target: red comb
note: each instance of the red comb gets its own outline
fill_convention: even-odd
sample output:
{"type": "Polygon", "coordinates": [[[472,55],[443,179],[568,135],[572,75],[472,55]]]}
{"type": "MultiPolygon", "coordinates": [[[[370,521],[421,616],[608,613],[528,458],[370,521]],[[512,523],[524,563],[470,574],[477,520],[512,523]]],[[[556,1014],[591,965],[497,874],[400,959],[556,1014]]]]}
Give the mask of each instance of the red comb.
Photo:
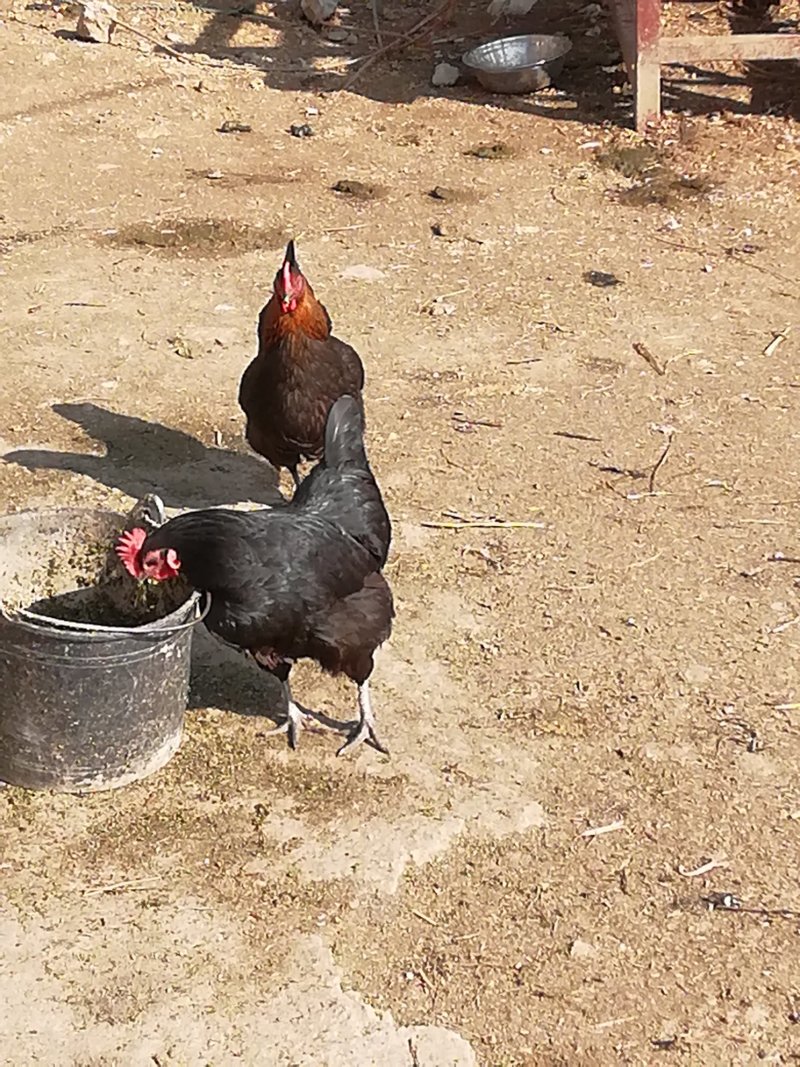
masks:
{"type": "Polygon", "coordinates": [[[147,537],[147,532],[139,527],[129,531],[125,531],[119,538],[115,547],[116,553],[130,575],[136,578],[142,577],[143,569],[140,560],[141,550],[147,537]]]}

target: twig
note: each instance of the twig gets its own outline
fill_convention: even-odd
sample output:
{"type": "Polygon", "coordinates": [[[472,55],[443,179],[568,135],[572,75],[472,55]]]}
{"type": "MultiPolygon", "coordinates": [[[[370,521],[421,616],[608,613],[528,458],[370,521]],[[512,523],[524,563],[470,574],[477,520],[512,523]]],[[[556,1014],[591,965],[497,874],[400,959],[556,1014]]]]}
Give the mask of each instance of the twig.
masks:
{"type": "Polygon", "coordinates": [[[634,1017],[629,1016],[627,1017],[622,1017],[611,1019],[598,1023],[594,1024],[593,1030],[601,1030],[625,1023],[634,1018],[634,1017]]]}
{"type": "Polygon", "coordinates": [[[717,860],[712,859],[703,864],[695,869],[689,870],[682,865],[678,865],[677,870],[680,875],[687,878],[692,878],[702,876],[718,868],[726,867],[729,865],[727,859],[717,860]]]}
{"type": "Polygon", "coordinates": [[[421,912],[417,910],[411,908],[411,913],[415,916],[428,924],[432,926],[438,926],[438,922],[421,912]]]}
{"type": "Polygon", "coordinates": [[[541,522],[486,520],[476,521],[464,520],[455,522],[443,522],[424,521],[419,524],[427,528],[456,530],[465,529],[512,529],[529,528],[542,529],[546,528],[546,524],[541,522]]]}
{"type": "Polygon", "coordinates": [[[92,895],[111,892],[123,889],[143,890],[149,888],[149,883],[159,881],[159,876],[150,876],[148,877],[126,881],[122,881],[108,885],[89,888],[83,890],[84,895],[92,895]]]}
{"type": "Polygon", "coordinates": [[[532,325],[543,327],[554,333],[558,333],[568,335],[574,332],[569,329],[561,326],[560,324],[546,320],[534,320],[532,325]]]}
{"type": "MultiPolygon", "coordinates": [[[[793,279],[753,261],[751,258],[746,258],[737,254],[737,248],[731,248],[726,250],[731,259],[740,264],[749,266],[758,271],[792,286],[794,285],[793,279]]],[[[782,295],[792,296],[797,295],[793,292],[782,295]]]]}
{"type": "Polygon", "coordinates": [[[675,432],[670,432],[666,444],[661,454],[655,464],[649,478],[648,487],[649,493],[654,493],[655,480],[658,472],[665,462],[670,451],[675,432]]]}
{"type": "Polygon", "coordinates": [[[555,187],[551,187],[549,191],[552,199],[557,203],[562,206],[569,206],[566,201],[558,197],[555,190],[555,187]]]}
{"type": "Polygon", "coordinates": [[[769,357],[774,355],[781,343],[787,339],[791,329],[791,325],[788,325],[777,333],[773,335],[773,338],[763,351],[763,355],[769,357]]]}
{"type": "Polygon", "coordinates": [[[374,30],[377,44],[379,48],[383,46],[383,40],[381,32],[378,7],[380,0],[371,0],[371,6],[374,30]]]}
{"type": "Polygon", "coordinates": [[[408,1038],[408,1048],[411,1059],[412,1067],[421,1067],[417,1050],[412,1038],[408,1038]]]}
{"type": "Polygon", "coordinates": [[[800,615],[798,615],[777,625],[768,631],[771,634],[778,634],[783,632],[791,627],[800,623],[800,615]]]}
{"type": "Polygon", "coordinates": [[[589,435],[576,432],[566,431],[554,431],[552,435],[568,439],[589,442],[600,442],[602,439],[589,435]]]}
{"type": "Polygon", "coordinates": [[[369,224],[365,223],[355,224],[344,226],[324,229],[322,233],[336,233],[364,228],[369,224]]]}
{"type": "Polygon", "coordinates": [[[714,893],[702,898],[711,910],[735,911],[744,914],[749,914],[767,917],[775,917],[793,920],[800,918],[800,910],[788,908],[770,908],[763,906],[751,906],[745,905],[737,898],[729,893],[714,893]]]}
{"type": "Polygon", "coordinates": [[[474,419],[469,417],[463,412],[459,411],[455,411],[452,416],[453,421],[460,425],[469,426],[481,426],[491,428],[502,428],[502,423],[492,421],[485,419],[474,419]]]}
{"type": "Polygon", "coordinates": [[[589,828],[580,833],[580,837],[587,839],[592,839],[600,835],[620,830],[624,828],[624,820],[620,819],[610,823],[599,827],[589,828]]]}
{"type": "Polygon", "coordinates": [[[655,355],[650,351],[644,343],[640,342],[635,342],[632,346],[635,352],[643,358],[658,375],[663,376],[667,369],[662,365],[655,355]]]}
{"type": "MultiPolygon", "coordinates": [[[[753,261],[751,258],[740,255],[735,247],[729,247],[724,250],[729,258],[740,264],[749,266],[758,271],[792,286],[794,285],[793,279],[753,261]]],[[[675,242],[656,235],[652,235],[655,240],[672,247],[691,252],[707,257],[712,257],[715,253],[706,248],[687,245],[679,242],[675,242]]],[[[781,295],[794,296],[794,293],[784,293],[781,295]]]]}
{"type": "Polygon", "coordinates": [[[789,520],[783,519],[767,519],[743,518],[737,521],[742,524],[778,525],[786,525],[789,520]]]}
{"type": "Polygon", "coordinates": [[[681,250],[693,252],[707,257],[713,254],[709,250],[702,248],[685,244],[686,243],[672,241],[654,234],[652,238],[661,243],[681,250]]]}
{"type": "Polygon", "coordinates": [[[202,66],[214,66],[192,56],[178,51],[161,42],[157,38],[122,21],[115,14],[114,22],[124,30],[147,41],[172,56],[182,61],[191,63],[194,62],[202,66]]]}
{"type": "Polygon", "coordinates": [[[507,360],[505,365],[516,365],[529,364],[542,361],[542,357],[533,357],[529,358],[515,360],[507,360]]]}
{"type": "Polygon", "coordinates": [[[647,472],[641,470],[630,468],[622,468],[613,464],[604,465],[594,461],[589,461],[589,466],[593,467],[602,472],[624,476],[628,477],[634,480],[640,480],[647,477],[647,472]]]}
{"type": "Polygon", "coordinates": [[[218,70],[224,70],[221,63],[203,60],[194,55],[177,51],[153,36],[121,20],[115,9],[110,9],[114,12],[112,16],[114,24],[129,33],[146,41],[162,51],[183,62],[218,70]]]}
{"type": "Polygon", "coordinates": [[[440,451],[441,456],[448,465],[460,470],[468,472],[468,469],[464,466],[456,462],[449,457],[444,450],[444,448],[441,448],[440,451]]]}
{"type": "Polygon", "coordinates": [[[441,7],[421,19],[406,32],[400,35],[394,40],[380,47],[375,51],[364,58],[362,65],[344,82],[343,90],[348,90],[363,73],[373,65],[379,59],[394,49],[406,44],[410,43],[441,16],[446,14],[452,8],[454,0],[445,0],[441,7]]]}

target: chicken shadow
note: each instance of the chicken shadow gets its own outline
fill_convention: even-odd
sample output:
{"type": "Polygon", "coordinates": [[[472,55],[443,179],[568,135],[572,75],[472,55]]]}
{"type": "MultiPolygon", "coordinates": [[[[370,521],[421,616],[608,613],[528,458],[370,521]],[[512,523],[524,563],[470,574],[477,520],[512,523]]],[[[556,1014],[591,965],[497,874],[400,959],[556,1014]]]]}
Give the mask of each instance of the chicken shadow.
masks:
{"type": "Polygon", "coordinates": [[[32,470],[62,470],[84,475],[109,488],[120,490],[137,500],[147,493],[157,493],[168,508],[191,509],[215,505],[228,505],[246,501],[274,506],[286,502],[278,488],[278,473],[267,463],[254,455],[205,444],[187,432],[136,417],[122,414],[86,402],[53,404],[52,411],[81,427],[89,436],[104,445],[104,454],[25,449],[14,450],[3,456],[4,461],[32,470]]]}
{"type": "MultiPolygon", "coordinates": [[[[281,684],[275,677],[257,667],[249,656],[225,645],[207,632],[201,625],[194,630],[192,647],[190,687],[187,706],[189,710],[217,709],[243,717],[264,720],[265,733],[286,718],[286,700],[281,684]]],[[[312,708],[310,713],[317,722],[314,732],[334,734],[357,725],[352,716],[336,719],[312,708]]],[[[308,711],[298,698],[299,694],[293,692],[293,699],[308,711]]]]}
{"type": "Polygon", "coordinates": [[[194,710],[213,708],[250,718],[263,718],[267,727],[281,719],[286,710],[280,683],[266,672],[260,670],[242,653],[227,647],[217,640],[200,625],[195,628],[192,641],[191,672],[188,708],[194,710]]]}

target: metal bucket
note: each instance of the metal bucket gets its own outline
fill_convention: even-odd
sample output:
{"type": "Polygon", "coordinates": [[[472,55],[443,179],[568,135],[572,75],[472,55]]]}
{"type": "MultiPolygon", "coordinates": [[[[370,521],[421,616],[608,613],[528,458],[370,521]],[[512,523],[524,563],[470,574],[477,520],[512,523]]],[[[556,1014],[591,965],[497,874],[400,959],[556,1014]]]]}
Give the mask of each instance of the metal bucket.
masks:
{"type": "Polygon", "coordinates": [[[163,583],[150,595],[159,598],[146,607],[134,607],[135,585],[124,573],[113,553],[114,540],[124,527],[126,518],[113,512],[81,509],[23,511],[0,519],[0,780],[23,787],[71,792],[89,792],[116,788],[149,776],[168,762],[180,745],[188,693],[192,630],[199,618],[199,595],[181,584],[163,583]]]}

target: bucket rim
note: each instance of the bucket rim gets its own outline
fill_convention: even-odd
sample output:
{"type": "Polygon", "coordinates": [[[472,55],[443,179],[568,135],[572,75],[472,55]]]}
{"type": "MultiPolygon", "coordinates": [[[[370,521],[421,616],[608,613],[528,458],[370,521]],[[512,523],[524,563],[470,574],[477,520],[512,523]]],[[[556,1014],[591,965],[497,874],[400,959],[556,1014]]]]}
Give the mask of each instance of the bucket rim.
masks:
{"type": "MultiPolygon", "coordinates": [[[[184,602],[167,615],[148,623],[133,627],[110,626],[51,618],[24,608],[9,612],[0,598],[0,619],[30,632],[49,635],[64,633],[77,640],[125,638],[167,636],[192,628],[206,617],[211,607],[210,593],[194,590],[184,602]],[[175,623],[170,621],[179,618],[184,618],[194,608],[196,617],[185,622],[175,623]],[[201,596],[204,600],[203,606],[199,607],[201,596]]],[[[34,517],[79,516],[96,516],[125,522],[126,516],[110,507],[64,506],[55,505],[36,508],[25,508],[0,514],[0,527],[13,525],[14,520],[34,517]]]]}
{"type": "MultiPolygon", "coordinates": [[[[12,611],[6,610],[4,602],[0,599],[0,619],[35,634],[65,634],[76,640],[109,640],[114,638],[161,637],[182,633],[205,619],[211,609],[211,593],[194,589],[185,601],[168,614],[138,626],[103,626],[98,623],[73,621],[68,619],[55,619],[24,608],[12,611]],[[185,622],[172,622],[177,619],[185,619],[193,609],[196,617],[185,622]],[[205,603],[199,606],[202,597],[205,603]]],[[[126,522],[126,515],[109,507],[63,507],[55,506],[42,508],[21,508],[17,511],[5,511],[0,514],[0,529],[14,524],[14,520],[18,519],[23,522],[29,517],[53,517],[71,515],[92,515],[121,522],[126,522]]]]}
{"type": "Polygon", "coordinates": [[[206,618],[211,607],[211,597],[209,593],[195,590],[184,602],[167,615],[148,623],[133,627],[110,626],[51,618],[22,608],[10,615],[0,601],[0,619],[33,633],[51,635],[60,633],[73,639],[86,640],[134,639],[169,636],[192,628],[206,618]],[[196,616],[184,622],[172,623],[172,619],[183,617],[193,609],[196,616]],[[204,602],[200,608],[201,597],[204,602]]]}

